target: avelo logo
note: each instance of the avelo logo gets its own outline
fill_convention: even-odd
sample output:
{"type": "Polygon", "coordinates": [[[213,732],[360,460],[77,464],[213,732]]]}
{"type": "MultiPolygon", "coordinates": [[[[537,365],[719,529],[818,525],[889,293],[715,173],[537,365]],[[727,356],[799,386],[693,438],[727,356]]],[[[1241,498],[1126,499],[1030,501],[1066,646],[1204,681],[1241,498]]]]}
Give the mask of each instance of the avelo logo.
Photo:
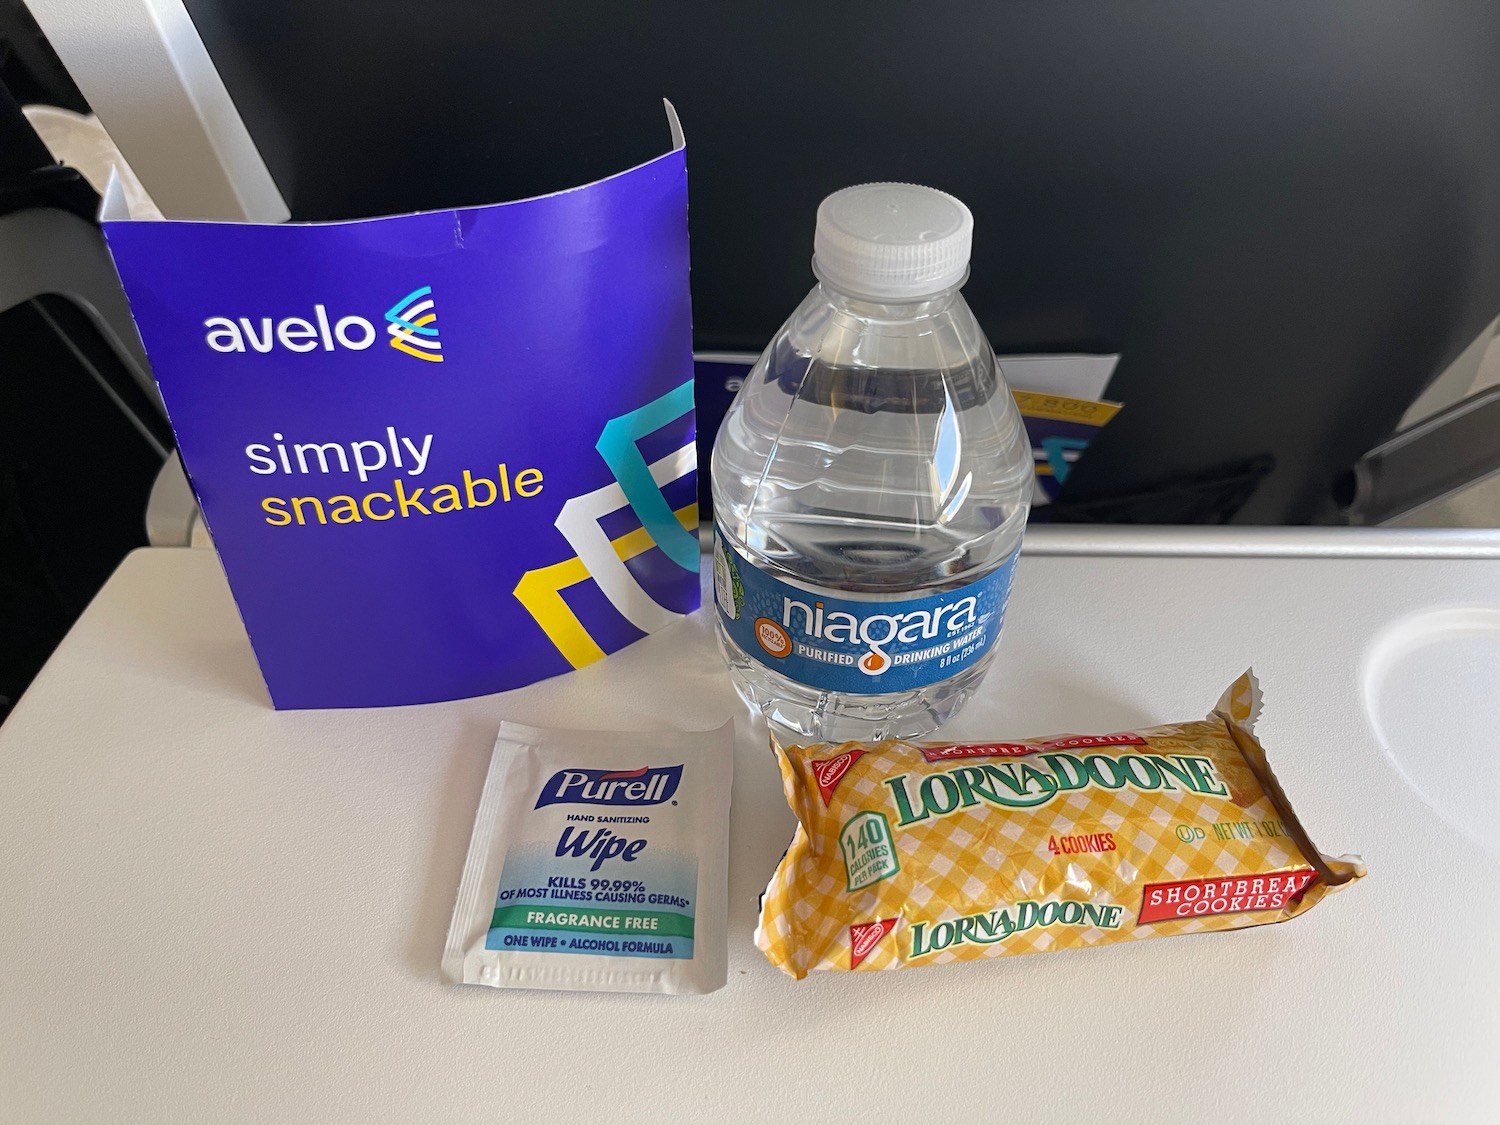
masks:
{"type": "Polygon", "coordinates": [[[631,771],[568,769],[557,771],[542,787],[535,808],[557,803],[605,805],[626,805],[641,806],[662,804],[673,796],[679,785],[684,766],[680,765],[652,768],[644,767],[631,771]]]}
{"type": "MultiPolygon", "coordinates": [[[[267,354],[279,347],[298,353],[342,350],[365,351],[375,343],[379,335],[374,323],[360,315],[332,316],[324,304],[313,304],[312,316],[258,317],[210,316],[202,323],[207,330],[205,341],[212,350],[225,354],[253,352],[267,354]]],[[[383,314],[391,348],[431,363],[443,361],[431,286],[424,286],[410,292],[383,314]]]]}
{"type": "Polygon", "coordinates": [[[384,313],[392,347],[422,360],[434,362],[442,362],[441,345],[439,340],[431,286],[425,286],[414,290],[384,313]]]}

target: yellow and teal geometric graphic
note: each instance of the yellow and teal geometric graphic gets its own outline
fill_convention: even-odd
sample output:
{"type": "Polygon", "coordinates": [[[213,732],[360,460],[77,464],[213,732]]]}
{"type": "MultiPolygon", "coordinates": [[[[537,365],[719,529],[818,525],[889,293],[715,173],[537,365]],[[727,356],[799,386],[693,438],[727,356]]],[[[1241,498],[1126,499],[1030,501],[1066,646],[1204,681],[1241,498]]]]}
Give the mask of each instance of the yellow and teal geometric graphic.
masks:
{"type": "Polygon", "coordinates": [[[615,477],[614,483],[566,501],[554,523],[576,553],[573,558],[524,573],[513,593],[572,667],[579,668],[607,655],[563,598],[563,590],[592,580],[621,615],[642,632],[651,633],[684,616],[663,606],[643,587],[625,563],[655,546],[677,566],[696,575],[698,568],[698,505],[694,502],[672,511],[663,492],[665,486],[697,471],[696,443],[690,438],[686,445],[647,465],[637,442],[693,411],[693,384],[690,380],[639,409],[608,421],[595,446],[615,477]],[[604,531],[603,519],[628,506],[642,526],[612,539],[604,531]]]}
{"type": "Polygon", "coordinates": [[[443,362],[440,344],[431,286],[423,286],[411,292],[385,312],[391,347],[417,358],[431,362],[443,362]]]}

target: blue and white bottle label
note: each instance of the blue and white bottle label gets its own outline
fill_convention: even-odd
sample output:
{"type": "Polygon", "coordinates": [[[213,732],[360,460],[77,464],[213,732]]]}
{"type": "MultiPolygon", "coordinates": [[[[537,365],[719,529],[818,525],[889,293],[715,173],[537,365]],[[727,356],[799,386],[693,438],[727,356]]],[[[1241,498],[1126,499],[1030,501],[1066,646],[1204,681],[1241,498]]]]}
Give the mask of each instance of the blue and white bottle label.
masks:
{"type": "Polygon", "coordinates": [[[799,683],[825,690],[857,694],[883,694],[913,690],[945,680],[980,662],[999,636],[1013,577],[1016,553],[989,575],[963,587],[928,596],[899,601],[854,599],[827,590],[811,591],[784,582],[760,570],[716,532],[714,568],[715,599],[723,627],[740,648],[762,664],[799,683]]]}

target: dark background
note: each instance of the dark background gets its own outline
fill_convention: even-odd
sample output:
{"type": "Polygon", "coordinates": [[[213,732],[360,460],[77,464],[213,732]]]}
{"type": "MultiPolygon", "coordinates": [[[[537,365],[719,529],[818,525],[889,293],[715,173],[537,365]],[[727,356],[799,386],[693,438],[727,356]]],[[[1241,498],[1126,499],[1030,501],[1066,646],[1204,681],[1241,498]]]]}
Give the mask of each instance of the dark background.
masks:
{"type": "MultiPolygon", "coordinates": [[[[999,351],[1120,350],[1124,355],[1110,394],[1128,405],[1070,477],[1065,500],[1107,499],[1228,470],[1261,455],[1275,466],[1233,518],[1252,523],[1303,523],[1325,514],[1331,480],[1392,429],[1412,398],[1500,311],[1500,3],[1439,0],[1217,0],[737,3],[643,2],[504,5],[486,1],[187,0],[189,9],[297,219],[326,219],[498,201],[573,186],[656,155],[668,144],[658,99],[673,99],[689,136],[696,346],[759,350],[808,288],[812,228],[818,199],[847,183],[889,178],[931,183],[963,198],[977,214],[973,274],[965,293],[999,351]]],[[[1194,520],[1204,513],[1158,505],[1145,518],[1194,520]]]]}
{"type": "MultiPolygon", "coordinates": [[[[0,722],[61,638],[127,552],[146,543],[144,516],[149,492],[161,461],[160,446],[172,443],[169,427],[82,313],[59,296],[44,295],[0,311],[0,722]]],[[[47,206],[92,218],[98,199],[79,175],[54,165],[15,104],[35,100],[87,113],[88,106],[19,0],[0,0],[0,218],[47,206]]],[[[0,257],[0,270],[17,267],[0,257]]]]}
{"type": "MultiPolygon", "coordinates": [[[[1056,518],[1124,522],[1305,523],[1333,518],[1329,487],[1359,455],[1388,436],[1411,399],[1500,311],[1500,5],[1490,0],[1048,0],[687,3],[682,0],[514,5],[478,0],[186,0],[190,12],[297,220],[332,219],[498,201],[574,186],[660,154],[669,143],[659,98],[673,99],[689,135],[696,347],[757,352],[807,290],[815,205],[828,192],[859,181],[905,178],[960,195],[977,215],[973,275],[965,293],[999,351],[1122,351],[1110,393],[1127,407],[1100,435],[1049,512],[1056,518]]],[[[144,543],[143,515],[158,456],[100,386],[130,383],[77,310],[46,297],[0,314],[0,717],[126,550],[144,543]]],[[[19,0],[0,0],[0,83],[18,100],[88,108],[19,0]]],[[[91,214],[92,194],[45,164],[45,151],[0,128],[0,213],[46,204],[91,214]]],[[[20,121],[14,105],[1,100],[0,126],[20,121]]],[[[702,400],[701,427],[714,428],[712,395],[702,400]]]]}

